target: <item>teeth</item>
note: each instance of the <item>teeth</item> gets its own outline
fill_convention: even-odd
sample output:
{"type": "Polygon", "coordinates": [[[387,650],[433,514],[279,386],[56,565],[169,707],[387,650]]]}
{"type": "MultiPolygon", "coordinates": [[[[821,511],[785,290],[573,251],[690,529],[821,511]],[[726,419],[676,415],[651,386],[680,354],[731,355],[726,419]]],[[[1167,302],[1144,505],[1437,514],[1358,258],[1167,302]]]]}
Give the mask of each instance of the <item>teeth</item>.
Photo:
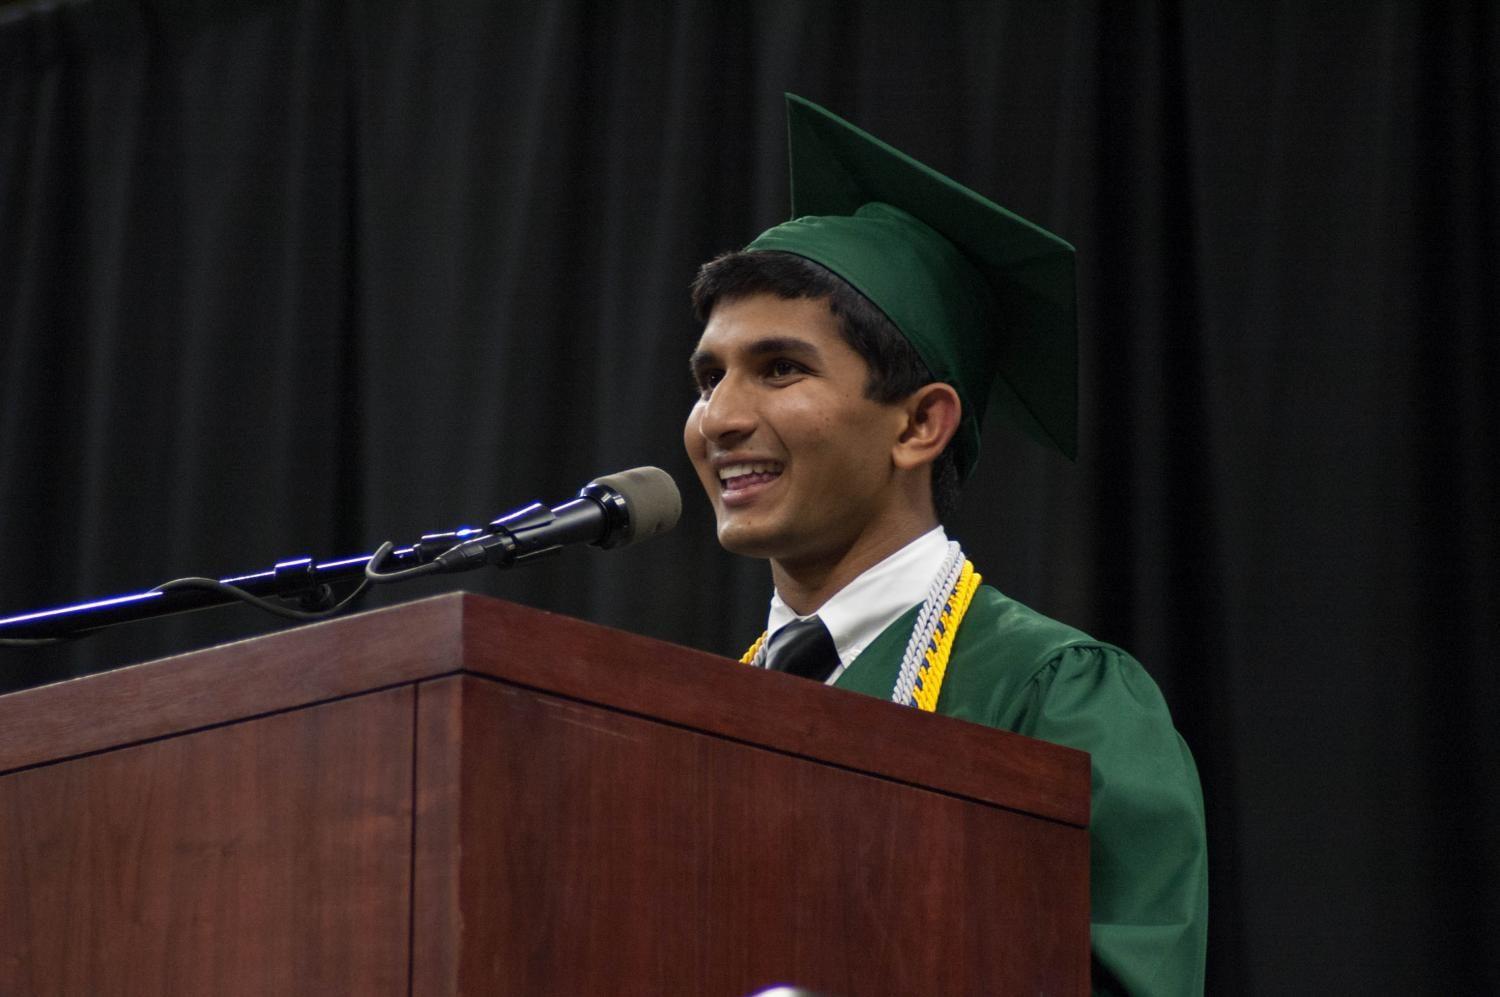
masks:
{"type": "Polygon", "coordinates": [[[773,473],[780,473],[782,467],[779,462],[749,462],[727,465],[718,469],[718,475],[723,482],[732,478],[752,474],[773,473]]]}

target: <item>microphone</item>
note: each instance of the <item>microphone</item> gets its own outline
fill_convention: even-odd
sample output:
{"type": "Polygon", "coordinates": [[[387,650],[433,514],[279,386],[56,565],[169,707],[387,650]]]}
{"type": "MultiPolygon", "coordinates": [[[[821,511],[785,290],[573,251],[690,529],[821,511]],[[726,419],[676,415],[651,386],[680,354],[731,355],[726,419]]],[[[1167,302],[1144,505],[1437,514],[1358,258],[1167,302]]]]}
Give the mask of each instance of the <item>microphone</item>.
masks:
{"type": "Polygon", "coordinates": [[[446,550],[434,559],[438,572],[462,571],[490,564],[504,568],[556,552],[567,545],[583,543],[607,549],[625,546],[662,534],[675,526],[681,513],[681,495],[671,476],[657,467],[643,466],[596,478],[581,489],[577,497],[552,508],[537,502],[495,520],[476,536],[472,531],[424,537],[421,546],[442,542],[446,550]]]}

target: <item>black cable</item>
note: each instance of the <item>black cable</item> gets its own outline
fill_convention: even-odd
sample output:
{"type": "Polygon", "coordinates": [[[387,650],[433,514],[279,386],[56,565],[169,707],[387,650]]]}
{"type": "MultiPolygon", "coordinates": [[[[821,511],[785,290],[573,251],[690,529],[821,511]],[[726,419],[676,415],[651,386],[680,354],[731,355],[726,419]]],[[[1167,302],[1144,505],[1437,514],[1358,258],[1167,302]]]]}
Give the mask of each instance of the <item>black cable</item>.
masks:
{"type": "Polygon", "coordinates": [[[319,610],[309,611],[292,609],[254,595],[244,590],[212,578],[200,577],[185,577],[164,583],[154,589],[162,592],[187,589],[205,589],[240,600],[274,615],[289,619],[305,621],[324,619],[340,612],[366,591],[371,583],[366,578],[345,598],[333,606],[319,610]]]}
{"type": "Polygon", "coordinates": [[[382,583],[413,578],[444,570],[444,565],[435,561],[392,572],[379,572],[378,566],[395,546],[392,542],[387,541],[379,546],[365,566],[365,583],[382,583]]]}

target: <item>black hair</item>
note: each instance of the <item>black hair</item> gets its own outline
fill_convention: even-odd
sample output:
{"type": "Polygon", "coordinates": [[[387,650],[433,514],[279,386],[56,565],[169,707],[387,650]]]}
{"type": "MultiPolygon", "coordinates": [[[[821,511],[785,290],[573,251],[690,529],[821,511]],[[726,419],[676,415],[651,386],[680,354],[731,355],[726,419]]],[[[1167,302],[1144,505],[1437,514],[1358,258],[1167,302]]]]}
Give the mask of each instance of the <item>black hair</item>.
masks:
{"type": "MultiPolygon", "coordinates": [[[[771,294],[783,299],[825,299],[846,343],[865,361],[869,374],[865,389],[866,397],[884,405],[898,402],[936,379],[918,353],[882,310],[837,274],[804,257],[780,251],[736,251],[720,255],[702,266],[691,287],[692,306],[698,321],[706,323],[716,304],[760,294],[771,294]]],[[[932,498],[938,521],[946,522],[956,507],[961,488],[953,440],[932,464],[932,498]]]]}

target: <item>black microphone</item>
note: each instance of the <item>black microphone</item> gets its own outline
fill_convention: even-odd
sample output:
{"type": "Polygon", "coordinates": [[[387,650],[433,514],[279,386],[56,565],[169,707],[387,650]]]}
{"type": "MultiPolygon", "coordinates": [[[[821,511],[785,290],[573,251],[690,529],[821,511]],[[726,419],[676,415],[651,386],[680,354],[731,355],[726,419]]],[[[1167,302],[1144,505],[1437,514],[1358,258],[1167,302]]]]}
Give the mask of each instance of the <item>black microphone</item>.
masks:
{"type": "MultiPolygon", "coordinates": [[[[536,502],[491,522],[482,533],[464,540],[433,559],[439,572],[463,571],[489,564],[504,568],[555,552],[567,545],[585,543],[607,549],[624,546],[664,533],[676,525],[681,511],[681,495],[672,478],[658,467],[644,466],[597,478],[581,488],[578,497],[552,508],[536,502]]],[[[435,536],[422,538],[425,545],[439,538],[435,536]]]]}

